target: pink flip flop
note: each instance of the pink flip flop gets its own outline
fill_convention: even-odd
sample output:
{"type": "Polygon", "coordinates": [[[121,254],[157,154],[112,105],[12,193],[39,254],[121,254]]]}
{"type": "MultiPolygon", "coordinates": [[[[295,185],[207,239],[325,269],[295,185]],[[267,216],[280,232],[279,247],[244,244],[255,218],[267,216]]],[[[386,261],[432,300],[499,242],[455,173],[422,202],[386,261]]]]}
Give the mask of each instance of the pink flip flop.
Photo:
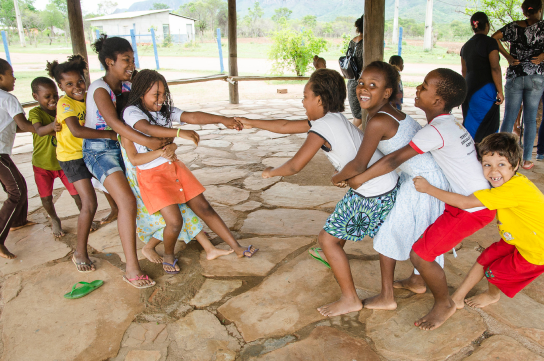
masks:
{"type": "Polygon", "coordinates": [[[138,286],[131,282],[136,281],[145,280],[149,280],[149,276],[147,275],[141,275],[135,278],[129,279],[124,275],[123,276],[123,280],[128,283],[132,286],[138,289],[142,289],[149,288],[155,286],[156,282],[154,281],[153,280],[151,284],[149,284],[141,286],[138,286]]]}
{"type": "Polygon", "coordinates": [[[522,168],[526,170],[529,170],[533,168],[534,167],[534,163],[532,162],[528,165],[522,165],[522,168]]]}

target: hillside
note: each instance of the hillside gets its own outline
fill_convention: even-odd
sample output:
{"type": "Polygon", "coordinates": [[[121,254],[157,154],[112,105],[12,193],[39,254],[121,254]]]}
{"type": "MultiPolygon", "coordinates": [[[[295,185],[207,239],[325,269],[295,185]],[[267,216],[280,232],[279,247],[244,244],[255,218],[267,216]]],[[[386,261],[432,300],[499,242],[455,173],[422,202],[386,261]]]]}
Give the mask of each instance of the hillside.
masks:
{"type": "MultiPolygon", "coordinates": [[[[264,11],[264,17],[269,18],[274,14],[274,9],[281,7],[287,7],[293,11],[292,18],[301,18],[306,15],[315,15],[321,21],[331,21],[340,16],[358,16],[362,14],[364,9],[364,1],[358,0],[261,0],[260,4],[264,11]]],[[[467,18],[459,12],[464,9],[467,0],[448,0],[447,2],[435,1],[433,17],[435,23],[449,23],[454,20],[463,20],[467,18]]],[[[399,12],[401,18],[413,19],[419,22],[424,22],[426,10],[426,0],[399,0],[399,12]]],[[[178,9],[180,5],[191,1],[189,0],[144,0],[133,4],[127,9],[123,9],[120,11],[140,11],[150,9],[155,2],[160,2],[168,5],[173,9],[178,9]]],[[[246,15],[249,7],[252,7],[255,0],[237,0],[238,13],[242,16],[246,15]]],[[[386,19],[392,19],[394,11],[394,0],[386,0],[386,19]]]]}

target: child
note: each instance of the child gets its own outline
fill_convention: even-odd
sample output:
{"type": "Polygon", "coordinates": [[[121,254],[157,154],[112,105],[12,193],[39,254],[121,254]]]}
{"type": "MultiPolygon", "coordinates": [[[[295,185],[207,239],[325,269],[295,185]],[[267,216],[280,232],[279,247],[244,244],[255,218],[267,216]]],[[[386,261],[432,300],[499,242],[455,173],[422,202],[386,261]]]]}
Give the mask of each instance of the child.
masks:
{"type": "Polygon", "coordinates": [[[61,131],[57,133],[57,158],[61,167],[69,182],[73,184],[81,199],[81,208],[77,228],[77,244],[72,260],[79,272],[90,272],[95,270],[95,266],[89,258],[87,252],[87,245],[88,237],[97,206],[96,194],[91,182],[92,175],[84,164],[82,148],[83,138],[100,138],[106,136],[110,139],[116,139],[116,134],[112,131],[102,132],[84,127],[86,107],[85,105],[86,87],[84,73],[87,69],[87,63],[81,55],[72,55],[63,64],[56,61],[46,63],[49,76],[55,79],[60,89],[66,93],[60,98],[57,104],[57,121],[62,127],[61,131]]]}
{"type": "MultiPolygon", "coordinates": [[[[278,168],[269,167],[263,171],[263,177],[284,176],[296,174],[302,170],[321,148],[325,153],[337,171],[341,171],[344,166],[356,156],[358,150],[363,142],[363,133],[342,115],[346,94],[346,86],[343,78],[337,71],[326,69],[319,69],[312,74],[304,89],[303,105],[309,120],[292,121],[284,120],[255,120],[241,119],[247,127],[256,127],[279,133],[290,134],[308,132],[308,137],[303,145],[293,158],[278,168]]],[[[343,249],[347,240],[360,241],[366,236],[374,237],[393,207],[398,191],[398,175],[393,171],[359,187],[351,189],[337,205],[334,212],[328,219],[318,238],[320,248],[313,248],[310,253],[315,258],[331,268],[341,289],[342,295],[338,301],[318,308],[320,314],[330,317],[360,310],[363,306],[356,292],[347,256],[343,249]]],[[[370,165],[382,157],[380,150],[374,150],[370,156],[370,165]]]]}
{"type": "MultiPolygon", "coordinates": [[[[219,236],[230,246],[239,257],[252,257],[258,249],[250,246],[246,249],[238,244],[223,221],[206,200],[203,194],[204,188],[185,165],[179,161],[175,161],[175,146],[167,146],[164,151],[151,151],[145,146],[135,143],[137,153],[143,153],[137,159],[127,150],[130,161],[137,163],[137,179],[143,201],[149,214],[159,211],[167,224],[163,232],[165,249],[163,268],[168,273],[176,274],[181,271],[174,256],[174,247],[183,223],[179,205],[185,203],[219,236]]],[[[171,128],[173,122],[200,124],[223,123],[233,127],[237,126],[234,119],[202,113],[183,112],[173,106],[165,77],[153,70],[142,70],[134,77],[131,90],[123,116],[124,121],[130,126],[143,134],[155,137],[171,138],[176,136],[191,140],[198,145],[199,135],[193,131],[171,128]]],[[[122,137],[124,148],[131,141],[122,137]]]]}
{"type": "Polygon", "coordinates": [[[484,307],[499,300],[501,291],[507,296],[511,298],[536,278],[544,272],[544,225],[542,221],[544,205],[544,195],[526,176],[515,172],[519,169],[522,157],[522,150],[518,143],[515,135],[508,133],[498,133],[487,136],[478,146],[478,151],[485,178],[493,188],[480,190],[470,195],[455,194],[434,189],[422,178],[414,181],[417,189],[440,199],[450,205],[461,209],[465,208],[484,207],[491,210],[497,210],[497,222],[501,239],[483,251],[458,289],[451,295],[457,309],[463,308],[463,300],[467,293],[485,276],[488,282],[488,290],[464,301],[471,307],[484,307]]]}
{"type": "Polygon", "coordinates": [[[67,179],[58,162],[56,152],[57,139],[54,132],[61,132],[61,127],[56,121],[57,103],[59,98],[57,88],[55,84],[51,79],[44,77],[37,77],[31,82],[32,96],[40,105],[30,110],[29,115],[29,120],[34,127],[36,134],[33,134],[33,149],[32,162],[35,180],[42,203],[44,208],[51,218],[52,229],[54,237],[59,238],[65,235],[61,226],[61,222],[56,213],[52,198],[53,186],[55,178],[60,178],[68,191],[76,203],[79,209],[81,209],[81,200],[75,188],[67,179]]]}
{"type": "Polygon", "coordinates": [[[395,98],[392,103],[398,110],[402,110],[403,98],[403,84],[400,76],[400,72],[402,72],[404,68],[403,58],[401,56],[397,55],[392,55],[389,60],[389,64],[390,64],[396,68],[399,73],[399,90],[395,98]]]}
{"type": "Polygon", "coordinates": [[[12,67],[6,60],[0,58],[0,183],[9,196],[0,209],[0,257],[11,259],[17,258],[4,245],[6,239],[11,228],[19,228],[34,223],[27,221],[28,204],[26,181],[10,157],[15,139],[16,132],[35,132],[31,123],[27,120],[23,109],[16,97],[8,93],[14,90],[15,80],[12,67]]]}
{"type": "MultiPolygon", "coordinates": [[[[430,152],[445,174],[453,192],[466,196],[483,189],[488,189],[489,185],[482,172],[477,156],[473,140],[468,132],[450,113],[453,108],[463,104],[467,89],[464,78],[459,74],[449,69],[439,68],[429,73],[422,84],[417,87],[415,105],[426,113],[428,124],[412,137],[410,144],[385,157],[365,172],[356,182],[363,182],[392,169],[409,159],[423,153],[430,152]]],[[[465,238],[492,221],[496,213],[482,206],[457,208],[447,204],[444,213],[422,233],[421,237],[413,246],[410,255],[410,259],[433,294],[435,301],[434,307],[427,315],[416,321],[415,325],[424,330],[431,330],[437,328],[455,312],[455,305],[449,294],[444,271],[434,260],[438,256],[453,248],[465,238]]],[[[418,287],[424,289],[423,282],[418,278],[413,277],[401,285],[407,288],[418,287]]]]}
{"type": "MultiPolygon", "coordinates": [[[[412,245],[428,226],[443,212],[444,204],[433,197],[424,196],[415,190],[412,180],[414,176],[425,175],[439,189],[449,189],[448,181],[431,155],[427,154],[417,156],[403,164],[399,163],[402,172],[400,179],[401,183],[396,202],[389,216],[374,239],[374,249],[380,253],[380,262],[382,281],[382,289],[379,295],[364,300],[364,308],[392,310],[398,306],[393,296],[395,262],[409,259],[412,245]]],[[[422,128],[412,117],[397,110],[390,103],[395,97],[398,90],[398,71],[387,63],[377,61],[368,65],[363,71],[357,89],[357,94],[362,108],[368,110],[368,119],[363,142],[355,159],[347,165],[332,179],[335,184],[348,179],[367,170],[371,153],[377,148],[384,154],[390,154],[408,145],[413,136],[422,128]]],[[[424,287],[414,287],[410,290],[418,293],[426,292],[424,287]]],[[[350,187],[357,187],[366,182],[350,182],[350,187]]],[[[443,265],[443,256],[438,255],[437,261],[443,265]]],[[[396,165],[380,175],[386,174],[396,169],[396,165]]],[[[369,169],[384,162],[380,160],[369,169]]]]}

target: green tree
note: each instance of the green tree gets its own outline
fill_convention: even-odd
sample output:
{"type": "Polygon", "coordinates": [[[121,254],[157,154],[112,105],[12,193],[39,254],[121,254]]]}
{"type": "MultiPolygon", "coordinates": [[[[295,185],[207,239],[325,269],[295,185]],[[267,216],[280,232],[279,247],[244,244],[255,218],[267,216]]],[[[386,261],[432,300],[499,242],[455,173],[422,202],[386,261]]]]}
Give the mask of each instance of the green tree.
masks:
{"type": "Polygon", "coordinates": [[[118,3],[110,0],[104,0],[99,3],[98,4],[98,15],[102,16],[103,15],[107,15],[112,13],[114,9],[118,6],[118,3]]]}
{"type": "Polygon", "coordinates": [[[169,6],[167,4],[163,3],[153,3],[153,4],[150,10],[156,10],[169,9],[169,6]]]}
{"type": "Polygon", "coordinates": [[[264,12],[260,5],[260,4],[257,0],[254,4],[253,8],[248,8],[248,13],[249,14],[244,17],[244,21],[248,26],[253,34],[255,37],[258,33],[259,35],[260,30],[257,26],[257,21],[263,17],[264,13],[264,12]]]}
{"type": "Polygon", "coordinates": [[[317,25],[317,17],[313,15],[307,15],[303,17],[302,22],[304,26],[308,28],[313,30],[317,25]]]}
{"type": "Polygon", "coordinates": [[[327,43],[325,39],[314,36],[313,31],[309,29],[302,32],[297,32],[288,28],[275,32],[273,38],[273,44],[268,56],[273,62],[273,71],[282,75],[286,71],[291,71],[295,72],[297,76],[303,76],[308,70],[313,60],[314,55],[318,55],[323,51],[327,51],[327,43]]]}
{"type": "Polygon", "coordinates": [[[271,18],[274,22],[278,23],[280,20],[280,19],[284,18],[285,20],[289,20],[291,15],[292,15],[292,11],[289,9],[285,7],[282,7],[275,9],[275,13],[271,18]]]}
{"type": "Polygon", "coordinates": [[[492,30],[495,30],[511,22],[524,19],[524,17],[521,8],[522,0],[468,0],[466,9],[464,13],[470,16],[476,12],[479,11],[485,12],[489,18],[492,30]]]}
{"type": "MultiPolygon", "coordinates": [[[[58,8],[55,4],[50,2],[50,3],[46,5],[45,10],[42,11],[40,15],[44,26],[50,28],[50,35],[54,37],[54,31],[53,27],[62,28],[64,25],[65,19],[63,14],[58,8]]],[[[51,41],[50,44],[51,46],[51,41]]]]}

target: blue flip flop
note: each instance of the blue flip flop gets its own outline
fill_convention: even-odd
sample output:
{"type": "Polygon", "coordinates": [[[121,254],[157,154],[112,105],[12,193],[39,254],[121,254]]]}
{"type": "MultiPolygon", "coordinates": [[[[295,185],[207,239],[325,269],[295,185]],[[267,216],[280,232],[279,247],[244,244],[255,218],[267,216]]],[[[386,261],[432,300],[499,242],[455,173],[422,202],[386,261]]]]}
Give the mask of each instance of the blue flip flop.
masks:
{"type": "Polygon", "coordinates": [[[251,251],[251,249],[252,245],[249,245],[247,249],[243,251],[243,255],[248,258],[251,258],[259,249],[257,248],[253,251],[251,251]],[[247,252],[250,255],[246,255],[247,252]]]}
{"type": "MultiPolygon", "coordinates": [[[[178,259],[175,259],[173,263],[174,264],[170,264],[166,262],[164,262],[161,264],[173,267],[175,270],[175,267],[178,261],[178,259]]],[[[167,271],[165,270],[166,273],[171,274],[179,274],[181,270],[177,271],[167,271]]]]}

